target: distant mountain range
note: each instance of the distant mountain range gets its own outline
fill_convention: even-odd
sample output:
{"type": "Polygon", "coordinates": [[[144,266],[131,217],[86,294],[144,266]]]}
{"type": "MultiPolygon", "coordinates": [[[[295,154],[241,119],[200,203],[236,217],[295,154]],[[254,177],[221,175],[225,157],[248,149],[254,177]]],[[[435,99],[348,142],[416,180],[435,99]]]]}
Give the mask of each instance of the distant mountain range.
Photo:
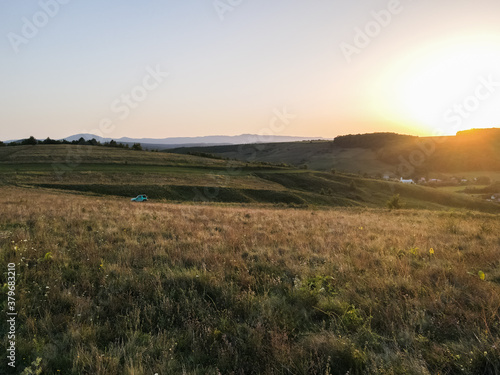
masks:
{"type": "MultiPolygon", "coordinates": [[[[223,145],[240,144],[261,143],[284,142],[289,142],[322,139],[321,137],[307,137],[285,136],[262,136],[254,134],[241,134],[243,135],[229,136],[218,135],[214,136],[186,137],[154,138],[135,138],[123,137],[117,139],[113,138],[115,141],[121,143],[140,143],[143,145],[159,145],[168,146],[191,145],[223,145]]],[[[104,138],[91,134],[77,134],[69,137],[63,138],[69,141],[77,140],[82,137],[86,140],[90,140],[93,138],[101,142],[109,142],[112,138],[104,138]]]]}
{"type": "MultiPolygon", "coordinates": [[[[154,148],[163,149],[181,147],[211,146],[226,145],[260,143],[291,142],[311,140],[326,140],[325,138],[317,137],[278,136],[280,135],[263,136],[255,134],[245,134],[233,136],[225,136],[221,135],[211,136],[189,137],[153,138],[132,138],[128,137],[114,138],[106,138],[91,134],[82,133],[73,135],[63,138],[69,142],[83,138],[87,140],[95,139],[102,143],[114,140],[119,143],[129,144],[140,143],[145,148],[154,148]]],[[[17,142],[20,140],[12,140],[5,143],[17,142]]]]}

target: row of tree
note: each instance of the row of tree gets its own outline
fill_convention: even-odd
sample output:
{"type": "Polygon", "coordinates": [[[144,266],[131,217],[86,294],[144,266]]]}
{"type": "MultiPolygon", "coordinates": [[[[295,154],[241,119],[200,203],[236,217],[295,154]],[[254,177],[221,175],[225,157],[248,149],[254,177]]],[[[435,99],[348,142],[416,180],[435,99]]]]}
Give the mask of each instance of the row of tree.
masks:
{"type": "Polygon", "coordinates": [[[15,142],[5,143],[0,141],[0,147],[7,146],[32,145],[45,144],[43,145],[52,144],[61,144],[84,145],[95,146],[112,147],[130,149],[141,151],[142,147],[140,143],[135,143],[131,146],[128,144],[119,143],[113,140],[106,142],[102,143],[94,138],[90,140],[86,140],[82,137],[78,140],[69,141],[65,140],[54,140],[48,137],[44,140],[38,140],[32,136],[28,138],[15,142]]]}
{"type": "Polygon", "coordinates": [[[396,144],[404,145],[410,142],[414,142],[418,137],[393,133],[389,133],[377,133],[349,135],[338,136],[334,138],[333,143],[334,146],[344,148],[356,148],[377,149],[396,144]]]}

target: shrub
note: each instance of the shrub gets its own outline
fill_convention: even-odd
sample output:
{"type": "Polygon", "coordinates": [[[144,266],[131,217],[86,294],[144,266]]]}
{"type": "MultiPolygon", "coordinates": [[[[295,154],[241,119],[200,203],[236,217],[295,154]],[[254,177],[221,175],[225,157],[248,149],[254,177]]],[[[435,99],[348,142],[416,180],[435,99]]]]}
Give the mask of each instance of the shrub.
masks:
{"type": "Polygon", "coordinates": [[[403,205],[400,199],[400,195],[399,194],[395,194],[387,203],[387,207],[390,209],[399,209],[403,207],[403,205]]]}

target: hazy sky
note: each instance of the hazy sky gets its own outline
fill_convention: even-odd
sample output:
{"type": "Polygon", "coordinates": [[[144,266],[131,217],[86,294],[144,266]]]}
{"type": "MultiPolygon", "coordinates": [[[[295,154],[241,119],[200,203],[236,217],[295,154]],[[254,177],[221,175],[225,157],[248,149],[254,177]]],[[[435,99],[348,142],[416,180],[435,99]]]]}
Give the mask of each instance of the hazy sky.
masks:
{"type": "Polygon", "coordinates": [[[281,0],[166,0],[162,1],[112,0],[3,0],[0,4],[0,139],[6,140],[30,136],[59,138],[78,133],[93,133],[108,137],[162,137],[254,133],[332,137],[340,134],[389,131],[413,134],[453,133],[464,128],[500,126],[500,2],[496,0],[393,0],[389,1],[281,0]]]}

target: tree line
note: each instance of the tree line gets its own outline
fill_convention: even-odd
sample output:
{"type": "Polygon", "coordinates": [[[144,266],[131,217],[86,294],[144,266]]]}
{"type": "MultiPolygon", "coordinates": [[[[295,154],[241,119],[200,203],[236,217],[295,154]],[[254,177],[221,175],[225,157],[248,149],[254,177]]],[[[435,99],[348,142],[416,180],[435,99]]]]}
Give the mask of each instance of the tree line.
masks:
{"type": "Polygon", "coordinates": [[[62,140],[55,140],[48,137],[44,140],[37,140],[35,137],[31,136],[30,137],[22,140],[13,142],[5,143],[0,140],[0,147],[10,146],[31,145],[52,145],[56,144],[77,145],[99,146],[106,147],[112,147],[128,149],[136,150],[141,151],[143,146],[139,143],[135,143],[131,146],[128,144],[120,143],[113,140],[106,142],[102,143],[94,138],[90,140],[86,140],[82,137],[78,140],[68,141],[64,139],[62,140]]]}

